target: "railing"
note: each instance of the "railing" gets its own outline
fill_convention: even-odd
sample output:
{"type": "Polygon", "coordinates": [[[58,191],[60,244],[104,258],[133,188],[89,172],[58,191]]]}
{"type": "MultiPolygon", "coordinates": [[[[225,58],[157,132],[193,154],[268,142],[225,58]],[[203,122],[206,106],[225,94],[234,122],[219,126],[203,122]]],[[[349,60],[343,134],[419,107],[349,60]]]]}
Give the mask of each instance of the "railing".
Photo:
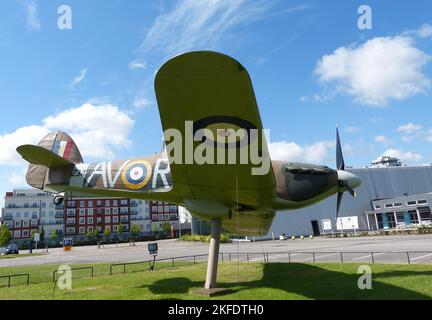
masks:
{"type": "Polygon", "coordinates": [[[27,285],[29,285],[30,281],[30,275],[28,274],[19,274],[15,275],[12,275],[0,276],[0,279],[4,278],[8,278],[8,288],[11,287],[11,278],[18,277],[27,277],[27,285]]]}
{"type": "MultiPolygon", "coordinates": [[[[71,268],[70,271],[85,270],[91,270],[91,276],[93,279],[94,275],[94,267],[81,267],[79,268],[71,268]]],[[[56,282],[56,275],[59,271],[60,270],[55,270],[53,273],[53,278],[52,278],[53,280],[51,281],[56,282]]]]}
{"type": "MultiPolygon", "coordinates": [[[[170,261],[172,262],[172,266],[175,267],[175,261],[178,260],[183,260],[190,259],[195,265],[197,262],[197,258],[206,257],[209,255],[207,254],[202,254],[200,255],[183,256],[159,259],[155,259],[154,262],[159,262],[170,261]]],[[[123,266],[123,273],[126,273],[126,266],[130,265],[145,264],[149,263],[149,269],[153,260],[144,260],[142,261],[131,262],[123,263],[118,263],[110,265],[110,275],[114,274],[113,273],[113,267],[119,266],[123,266]]]]}

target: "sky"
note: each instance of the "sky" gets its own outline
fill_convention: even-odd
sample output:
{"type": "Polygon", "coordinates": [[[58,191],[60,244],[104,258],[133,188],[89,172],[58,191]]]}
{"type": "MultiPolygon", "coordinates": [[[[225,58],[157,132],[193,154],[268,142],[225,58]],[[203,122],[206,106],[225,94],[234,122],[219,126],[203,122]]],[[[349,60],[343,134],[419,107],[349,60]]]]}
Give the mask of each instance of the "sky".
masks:
{"type": "Polygon", "coordinates": [[[270,151],[273,159],[310,162],[335,167],[335,125],[339,125],[347,166],[364,167],[381,155],[398,156],[406,166],[432,164],[432,17],[432,1],[358,1],[336,0],[321,1],[275,0],[151,0],[74,1],[0,0],[0,194],[25,185],[26,164],[15,151],[17,146],[28,143],[37,144],[46,133],[62,129],[72,135],[87,162],[144,156],[161,151],[162,132],[153,85],[154,77],[159,67],[169,58],[186,51],[213,50],[228,54],[242,63],[250,73],[264,127],[270,130],[270,151]],[[358,11],[361,5],[369,5],[371,20],[364,20],[364,11],[358,11]],[[369,29],[359,28],[359,18],[362,23],[370,22],[369,29]]]}

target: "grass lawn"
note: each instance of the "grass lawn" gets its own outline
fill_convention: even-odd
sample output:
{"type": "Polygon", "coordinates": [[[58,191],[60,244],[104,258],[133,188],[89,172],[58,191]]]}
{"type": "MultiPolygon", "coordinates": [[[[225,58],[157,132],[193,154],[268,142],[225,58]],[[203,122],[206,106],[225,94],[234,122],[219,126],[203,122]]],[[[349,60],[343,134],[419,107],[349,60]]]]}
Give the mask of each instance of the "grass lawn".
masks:
{"type": "MultiPolygon", "coordinates": [[[[357,272],[359,264],[297,264],[275,263],[270,264],[256,263],[221,263],[218,275],[219,286],[232,289],[234,293],[216,298],[219,299],[328,299],[432,299],[432,266],[422,265],[371,265],[373,273],[373,290],[358,290],[357,283],[359,276],[357,272]]],[[[27,272],[31,274],[31,286],[21,285],[9,288],[3,287],[0,280],[0,299],[170,299],[205,299],[202,297],[190,295],[189,290],[203,287],[207,265],[203,263],[194,265],[188,263],[174,268],[168,263],[158,263],[155,272],[139,271],[146,269],[145,265],[128,266],[128,273],[122,274],[122,266],[114,270],[115,275],[109,277],[109,264],[95,264],[95,277],[90,279],[88,270],[74,272],[73,289],[65,291],[57,289],[53,295],[53,282],[45,283],[52,279],[52,271],[58,267],[51,265],[10,268],[0,268],[0,275],[27,272]]],[[[14,279],[14,284],[24,283],[24,279],[14,279]]]]}
{"type": "Polygon", "coordinates": [[[10,255],[1,256],[0,254],[0,259],[6,259],[21,258],[33,256],[33,257],[35,256],[39,256],[44,255],[41,253],[34,253],[30,254],[26,254],[10,255]]]}

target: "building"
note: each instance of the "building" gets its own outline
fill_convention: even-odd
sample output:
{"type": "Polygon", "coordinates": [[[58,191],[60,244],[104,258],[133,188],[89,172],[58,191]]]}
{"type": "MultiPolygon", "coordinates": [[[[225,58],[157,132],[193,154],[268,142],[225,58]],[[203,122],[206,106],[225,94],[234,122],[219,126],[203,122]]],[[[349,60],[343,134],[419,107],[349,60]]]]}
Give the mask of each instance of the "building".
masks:
{"type": "Polygon", "coordinates": [[[153,233],[162,233],[162,225],[166,222],[170,223],[174,228],[175,233],[178,234],[179,232],[179,209],[177,205],[170,204],[165,202],[157,201],[150,201],[149,207],[151,214],[151,225],[152,223],[151,229],[153,233]]]}
{"type": "Polygon", "coordinates": [[[148,206],[148,201],[140,200],[132,200],[125,198],[76,198],[72,199],[66,199],[62,205],[55,207],[63,212],[65,227],[65,236],[81,240],[85,240],[87,234],[93,234],[96,229],[102,234],[107,230],[113,234],[117,234],[119,226],[122,225],[124,233],[129,233],[133,224],[139,225],[142,233],[146,234],[150,234],[150,222],[148,206]]]}
{"type": "Polygon", "coordinates": [[[398,167],[402,166],[401,160],[395,157],[385,156],[381,156],[372,162],[372,167],[378,168],[379,167],[398,167]]]}
{"type": "Polygon", "coordinates": [[[92,233],[97,228],[101,234],[106,230],[117,234],[118,226],[122,224],[125,234],[129,232],[134,224],[140,225],[142,235],[151,235],[151,223],[148,201],[123,198],[83,198],[65,199],[64,203],[58,206],[53,205],[54,195],[35,189],[17,189],[12,192],[7,192],[5,198],[5,207],[2,211],[1,221],[9,226],[14,240],[25,240],[31,237],[32,232],[43,232],[48,240],[53,230],[57,233],[58,238],[71,237],[77,240],[85,240],[87,233],[92,233]]]}

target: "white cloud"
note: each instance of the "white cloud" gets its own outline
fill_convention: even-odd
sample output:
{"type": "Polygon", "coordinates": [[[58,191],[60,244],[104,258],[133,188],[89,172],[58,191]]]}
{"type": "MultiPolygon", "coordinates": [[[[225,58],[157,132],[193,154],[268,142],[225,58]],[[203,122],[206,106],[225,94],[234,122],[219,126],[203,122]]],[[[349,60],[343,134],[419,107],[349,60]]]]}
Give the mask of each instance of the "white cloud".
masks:
{"type": "Polygon", "coordinates": [[[382,135],[375,137],[375,141],[381,143],[385,145],[389,145],[393,144],[393,141],[390,139],[382,135]]]}
{"type": "Polygon", "coordinates": [[[254,1],[244,0],[233,0],[229,1],[221,0],[179,0],[171,11],[157,17],[147,33],[142,46],[145,51],[150,51],[157,49],[169,54],[177,53],[180,51],[187,51],[193,48],[209,49],[213,48],[220,39],[226,32],[234,27],[244,23],[249,23],[262,17],[274,4],[270,1],[266,1],[258,0],[254,1]]]}
{"type": "Polygon", "coordinates": [[[398,132],[402,132],[406,134],[410,134],[417,131],[421,130],[423,127],[420,125],[415,124],[411,123],[407,123],[409,124],[399,126],[396,131],[398,132]]]}
{"type": "Polygon", "coordinates": [[[12,188],[22,187],[27,186],[27,183],[25,178],[27,170],[27,167],[23,167],[21,171],[15,171],[10,174],[8,180],[9,183],[12,188]]]}
{"type": "Polygon", "coordinates": [[[26,17],[27,27],[31,30],[39,31],[41,27],[41,23],[38,16],[38,6],[36,2],[32,0],[33,1],[26,1],[24,4],[26,13],[26,17]]]}
{"type": "Polygon", "coordinates": [[[402,136],[401,138],[401,142],[402,141],[407,143],[410,142],[415,138],[412,136],[402,136]]]}
{"type": "Polygon", "coordinates": [[[352,126],[348,126],[346,127],[345,128],[345,132],[350,133],[356,133],[361,131],[362,129],[363,128],[352,126]]]}
{"type": "Polygon", "coordinates": [[[432,129],[430,129],[427,133],[425,139],[428,143],[432,143],[432,129]]]}
{"type": "Polygon", "coordinates": [[[334,92],[351,95],[356,102],[364,105],[375,106],[384,106],[391,100],[401,100],[424,92],[431,86],[431,80],[421,71],[429,61],[431,57],[414,46],[412,38],[398,36],[396,37],[380,37],[372,39],[359,46],[351,46],[339,48],[329,55],[325,55],[318,63],[314,72],[318,76],[321,83],[333,86],[334,92]]]}
{"type": "Polygon", "coordinates": [[[144,61],[140,61],[136,60],[129,63],[129,68],[130,70],[145,69],[146,67],[146,62],[144,61]]]}
{"type": "Polygon", "coordinates": [[[129,135],[133,127],[134,122],[126,112],[120,110],[117,106],[109,105],[95,105],[87,103],[79,107],[66,110],[58,114],[45,118],[42,125],[35,125],[19,128],[14,132],[0,135],[0,165],[15,166],[24,165],[23,161],[16,151],[17,146],[24,144],[37,144],[47,133],[58,130],[62,130],[68,132],[76,142],[83,156],[92,158],[103,159],[113,158],[115,149],[127,148],[131,146],[129,135]]]}
{"type": "Polygon", "coordinates": [[[413,30],[409,30],[404,32],[403,35],[406,36],[414,36],[422,39],[432,37],[432,25],[431,25],[427,23],[425,24],[423,24],[419,29],[413,30]]]}
{"type": "Polygon", "coordinates": [[[2,150],[0,153],[0,165],[11,165],[13,166],[22,165],[22,161],[20,161],[20,156],[17,154],[16,149],[18,146],[26,144],[37,144],[45,135],[49,133],[48,129],[42,126],[32,125],[33,126],[28,126],[17,129],[15,132],[5,134],[0,136],[0,150],[2,150]]]}
{"type": "Polygon", "coordinates": [[[423,24],[418,31],[418,37],[423,38],[425,38],[432,37],[432,25],[428,24],[423,24]]]}
{"type": "Polygon", "coordinates": [[[144,108],[149,106],[153,104],[153,102],[152,101],[145,98],[139,97],[135,97],[133,104],[134,107],[138,109],[144,108]]]}
{"type": "Polygon", "coordinates": [[[293,142],[281,141],[280,142],[268,143],[269,151],[272,159],[275,160],[294,161],[314,163],[322,163],[329,162],[332,158],[330,151],[334,150],[334,142],[327,141],[323,141],[315,143],[311,145],[301,146],[293,142]]]}
{"type": "Polygon", "coordinates": [[[399,149],[388,149],[381,155],[384,156],[396,157],[398,158],[403,162],[410,163],[417,162],[423,159],[422,155],[410,151],[406,152],[403,151],[399,149]]]}
{"type": "Polygon", "coordinates": [[[77,85],[85,79],[87,73],[87,69],[82,69],[77,77],[74,78],[70,84],[70,88],[73,89],[74,89],[76,85],[77,85]]]}

